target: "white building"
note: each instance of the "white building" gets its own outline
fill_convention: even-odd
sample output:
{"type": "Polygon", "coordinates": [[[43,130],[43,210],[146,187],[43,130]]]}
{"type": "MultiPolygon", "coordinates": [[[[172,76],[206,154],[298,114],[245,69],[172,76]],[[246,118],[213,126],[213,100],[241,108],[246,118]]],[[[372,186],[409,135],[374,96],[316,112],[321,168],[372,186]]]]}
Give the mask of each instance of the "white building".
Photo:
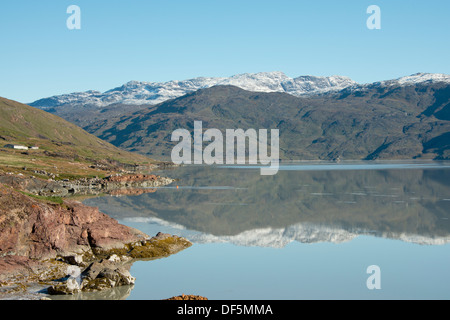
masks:
{"type": "Polygon", "coordinates": [[[8,148],[10,148],[20,150],[28,150],[28,147],[21,145],[12,144],[8,144],[3,147],[8,148]]]}

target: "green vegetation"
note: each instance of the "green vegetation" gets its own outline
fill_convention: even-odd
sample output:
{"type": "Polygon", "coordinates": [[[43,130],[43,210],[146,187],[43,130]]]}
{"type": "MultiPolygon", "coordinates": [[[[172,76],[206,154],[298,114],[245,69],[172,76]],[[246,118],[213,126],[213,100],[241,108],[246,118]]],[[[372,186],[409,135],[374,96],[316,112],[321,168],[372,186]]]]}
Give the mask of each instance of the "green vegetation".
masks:
{"type": "Polygon", "coordinates": [[[90,134],[68,121],[46,112],[20,103],[0,97],[0,171],[24,174],[46,179],[50,177],[56,179],[75,179],[83,177],[104,177],[109,174],[127,167],[132,167],[136,165],[149,165],[157,163],[149,158],[122,150],[90,134]],[[8,144],[15,144],[27,146],[38,146],[39,150],[17,150],[3,147],[8,144]]]}
{"type": "Polygon", "coordinates": [[[63,198],[54,196],[56,197],[47,196],[49,197],[36,195],[30,193],[18,190],[16,190],[23,194],[28,196],[42,201],[49,202],[56,204],[63,205],[63,198]]]}
{"type": "Polygon", "coordinates": [[[107,159],[129,164],[133,164],[137,162],[150,163],[150,159],[124,151],[88,133],[82,129],[61,118],[41,110],[10,100],[4,98],[0,98],[0,141],[3,140],[3,144],[13,143],[28,146],[34,145],[39,147],[39,151],[37,150],[30,151],[30,153],[41,153],[47,151],[49,156],[63,156],[70,157],[73,161],[86,159],[93,160],[102,160],[107,159]]]}

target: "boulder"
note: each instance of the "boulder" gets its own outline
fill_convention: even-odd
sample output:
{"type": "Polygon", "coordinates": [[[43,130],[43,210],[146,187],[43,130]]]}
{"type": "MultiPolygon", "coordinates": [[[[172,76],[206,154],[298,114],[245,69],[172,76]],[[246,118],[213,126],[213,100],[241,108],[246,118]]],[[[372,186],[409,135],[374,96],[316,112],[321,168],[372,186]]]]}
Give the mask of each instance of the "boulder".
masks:
{"type": "Polygon", "coordinates": [[[63,205],[46,203],[28,196],[0,183],[0,245],[0,282],[8,283],[15,282],[20,278],[26,281],[53,282],[47,292],[54,294],[71,294],[88,291],[95,291],[133,284],[135,280],[129,272],[131,264],[138,259],[155,259],[165,257],[178,252],[192,245],[186,238],[160,233],[151,238],[138,230],[120,224],[114,219],[100,212],[97,208],[89,207],[75,201],[65,201],[63,205]]]}
{"type": "Polygon", "coordinates": [[[98,262],[94,262],[80,274],[76,275],[69,275],[64,279],[51,286],[47,291],[51,294],[73,294],[81,292],[99,291],[125,285],[133,285],[136,279],[130,275],[129,269],[132,264],[124,265],[119,265],[115,262],[108,260],[103,260],[98,262]]]}
{"type": "Polygon", "coordinates": [[[122,249],[126,243],[134,242],[149,238],[147,235],[137,230],[120,224],[114,219],[101,212],[96,208],[86,206],[76,201],[65,201],[63,205],[44,203],[16,191],[9,187],[0,184],[0,235],[0,256],[15,255],[37,260],[52,259],[59,257],[74,257],[72,263],[76,264],[76,259],[92,260],[95,255],[93,251],[102,252],[116,248],[122,249]]]}

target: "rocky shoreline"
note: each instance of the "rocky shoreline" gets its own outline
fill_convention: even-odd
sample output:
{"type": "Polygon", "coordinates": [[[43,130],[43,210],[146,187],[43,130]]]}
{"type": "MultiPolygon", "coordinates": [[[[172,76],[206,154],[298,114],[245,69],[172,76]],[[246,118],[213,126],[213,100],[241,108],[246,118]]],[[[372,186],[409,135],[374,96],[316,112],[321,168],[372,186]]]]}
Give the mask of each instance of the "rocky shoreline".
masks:
{"type": "Polygon", "coordinates": [[[164,186],[173,182],[173,179],[151,174],[117,174],[111,175],[105,178],[82,178],[71,180],[67,179],[63,180],[57,180],[51,179],[45,180],[37,178],[33,176],[26,176],[9,173],[0,174],[0,183],[6,184],[15,188],[38,196],[53,197],[60,197],[109,194],[128,194],[136,192],[132,190],[141,190],[141,192],[146,192],[143,190],[164,186]]]}
{"type": "Polygon", "coordinates": [[[178,252],[192,245],[188,240],[174,235],[159,233],[155,236],[151,237],[135,229],[122,225],[96,208],[87,206],[77,201],[66,199],[60,204],[43,201],[23,193],[24,191],[41,196],[56,195],[84,194],[91,191],[101,193],[126,191],[131,192],[137,188],[150,188],[172,183],[172,179],[151,175],[138,174],[128,175],[113,175],[103,179],[81,179],[74,181],[46,181],[36,178],[5,174],[0,176],[0,299],[35,299],[44,298],[49,294],[70,294],[89,292],[133,285],[135,280],[128,271],[134,261],[163,258],[178,252]],[[36,287],[41,289],[36,294],[36,287]]]}

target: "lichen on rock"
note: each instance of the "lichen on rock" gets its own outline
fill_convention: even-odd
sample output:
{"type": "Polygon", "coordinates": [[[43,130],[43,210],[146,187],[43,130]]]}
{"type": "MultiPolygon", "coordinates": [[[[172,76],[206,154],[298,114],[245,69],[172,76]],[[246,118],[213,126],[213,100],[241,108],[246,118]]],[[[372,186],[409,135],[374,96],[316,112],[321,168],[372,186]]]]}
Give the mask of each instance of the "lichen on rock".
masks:
{"type": "MultiPolygon", "coordinates": [[[[71,294],[109,289],[124,285],[133,285],[136,279],[130,274],[129,270],[133,262],[137,260],[162,258],[180,251],[192,245],[189,241],[184,238],[159,232],[156,236],[146,240],[126,244],[123,248],[116,248],[108,250],[97,251],[97,258],[106,257],[91,263],[78,277],[69,275],[61,281],[58,281],[47,290],[51,294],[71,294]]],[[[80,265],[84,265],[80,260],[80,265]]]]}
{"type": "Polygon", "coordinates": [[[97,208],[89,207],[75,201],[65,201],[63,205],[44,203],[14,190],[13,188],[0,184],[0,265],[0,281],[6,285],[12,283],[24,283],[31,281],[50,284],[49,293],[58,294],[73,294],[78,292],[100,290],[134,283],[134,279],[129,272],[130,266],[134,261],[142,259],[155,259],[169,256],[192,245],[186,238],[160,233],[151,237],[135,229],[120,224],[114,219],[101,212],[97,208]],[[80,276],[73,276],[74,267],[80,268],[80,276]]]}
{"type": "Polygon", "coordinates": [[[108,260],[92,262],[87,269],[77,275],[70,275],[61,281],[56,281],[58,282],[47,289],[50,294],[73,294],[81,292],[85,292],[103,290],[125,285],[133,285],[136,279],[130,275],[129,269],[130,265],[126,266],[120,266],[116,262],[108,260]]]}

